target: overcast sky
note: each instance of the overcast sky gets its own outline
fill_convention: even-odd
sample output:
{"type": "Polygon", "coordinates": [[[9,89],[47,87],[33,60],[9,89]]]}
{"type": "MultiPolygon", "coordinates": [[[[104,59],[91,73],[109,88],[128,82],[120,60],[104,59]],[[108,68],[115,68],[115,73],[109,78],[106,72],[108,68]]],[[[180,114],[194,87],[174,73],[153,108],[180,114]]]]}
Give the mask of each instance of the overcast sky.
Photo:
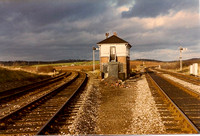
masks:
{"type": "Polygon", "coordinates": [[[0,0],[0,61],[5,60],[52,60],[75,59],[92,59],[92,46],[97,46],[96,43],[106,38],[104,33],[109,32],[111,36],[116,31],[119,37],[127,41],[132,45],[131,52],[131,59],[142,59],[173,60],[177,60],[179,56],[178,48],[181,46],[189,49],[185,52],[183,52],[183,59],[196,58],[200,58],[200,33],[199,0],[0,0]]]}

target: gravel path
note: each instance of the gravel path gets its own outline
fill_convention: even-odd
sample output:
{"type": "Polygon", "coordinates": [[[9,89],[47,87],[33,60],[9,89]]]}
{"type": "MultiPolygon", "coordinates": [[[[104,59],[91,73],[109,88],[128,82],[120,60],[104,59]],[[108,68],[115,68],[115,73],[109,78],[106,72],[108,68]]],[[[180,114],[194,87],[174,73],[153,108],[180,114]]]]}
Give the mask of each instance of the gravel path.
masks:
{"type": "Polygon", "coordinates": [[[90,76],[89,79],[87,86],[84,92],[81,94],[80,99],[84,102],[82,106],[81,106],[75,119],[73,122],[73,124],[69,126],[70,132],[70,134],[76,134],[74,135],[81,134],[95,134],[96,120],[98,105],[100,96],[99,92],[98,83],[99,81],[93,78],[92,75],[88,75],[90,76]]]}
{"type": "Polygon", "coordinates": [[[160,115],[157,110],[153,96],[152,96],[146,80],[145,76],[143,76],[139,79],[131,79],[127,80],[124,87],[114,86],[110,84],[100,83],[99,85],[98,80],[90,79],[89,83],[86,90],[84,92],[81,97],[85,102],[81,108],[80,107],[79,113],[76,118],[73,124],[69,127],[71,134],[166,134],[164,125],[163,124],[160,115]]]}
{"type": "Polygon", "coordinates": [[[135,93],[133,88],[123,88],[115,87],[110,84],[104,85],[106,84],[101,84],[100,86],[100,90],[101,96],[100,103],[97,116],[98,117],[97,120],[96,133],[99,134],[131,134],[131,128],[130,130],[131,122],[131,114],[132,116],[131,106],[134,105],[135,93]]]}
{"type": "Polygon", "coordinates": [[[168,74],[163,74],[163,76],[172,80],[176,82],[177,82],[185,87],[190,89],[196,92],[200,93],[200,86],[196,85],[193,84],[182,80],[174,77],[168,74]]]}
{"type": "Polygon", "coordinates": [[[100,89],[101,95],[101,101],[98,112],[97,125],[97,134],[161,134],[166,133],[164,125],[162,122],[160,115],[157,110],[154,100],[149,89],[148,84],[144,76],[140,80],[136,81],[135,79],[126,80],[126,84],[128,84],[132,87],[126,88],[122,88],[110,86],[101,85],[100,89]]]}
{"type": "Polygon", "coordinates": [[[136,84],[136,90],[135,88],[136,93],[136,97],[134,106],[132,108],[132,123],[131,127],[132,131],[132,134],[161,134],[165,133],[165,128],[163,123],[162,122],[160,115],[157,110],[155,102],[152,96],[145,77],[143,75],[142,80],[139,80],[136,84]]]}

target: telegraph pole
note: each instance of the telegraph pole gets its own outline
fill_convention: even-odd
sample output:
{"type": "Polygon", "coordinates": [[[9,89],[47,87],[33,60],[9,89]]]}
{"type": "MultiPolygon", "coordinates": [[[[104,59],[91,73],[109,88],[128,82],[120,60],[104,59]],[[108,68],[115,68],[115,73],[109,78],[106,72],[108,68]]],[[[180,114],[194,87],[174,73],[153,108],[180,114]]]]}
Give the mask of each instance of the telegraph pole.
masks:
{"type": "Polygon", "coordinates": [[[95,50],[99,50],[100,49],[93,46],[93,71],[95,71],[95,50]]]}
{"type": "Polygon", "coordinates": [[[93,48],[93,71],[95,71],[95,52],[96,48],[94,46],[93,48]]]}
{"type": "Polygon", "coordinates": [[[180,55],[179,59],[180,61],[180,71],[182,71],[182,52],[186,50],[187,50],[187,48],[179,47],[180,55]]]}
{"type": "Polygon", "coordinates": [[[181,47],[179,48],[180,52],[180,58],[179,56],[180,62],[180,71],[182,71],[182,52],[183,48],[181,47]]]}

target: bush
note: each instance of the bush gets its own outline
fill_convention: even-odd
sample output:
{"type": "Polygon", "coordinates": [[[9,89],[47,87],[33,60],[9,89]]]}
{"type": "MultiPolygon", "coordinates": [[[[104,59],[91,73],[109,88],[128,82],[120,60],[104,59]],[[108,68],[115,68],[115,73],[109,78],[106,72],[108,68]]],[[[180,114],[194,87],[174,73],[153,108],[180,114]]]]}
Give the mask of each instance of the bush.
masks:
{"type": "Polygon", "coordinates": [[[162,65],[161,64],[161,68],[166,69],[178,69],[180,66],[179,62],[175,62],[173,63],[166,63],[162,65]]]}
{"type": "Polygon", "coordinates": [[[130,65],[130,69],[136,69],[138,67],[135,65],[130,65]]]}
{"type": "Polygon", "coordinates": [[[37,72],[42,73],[47,73],[54,72],[55,69],[51,66],[41,66],[37,68],[37,72]]]}

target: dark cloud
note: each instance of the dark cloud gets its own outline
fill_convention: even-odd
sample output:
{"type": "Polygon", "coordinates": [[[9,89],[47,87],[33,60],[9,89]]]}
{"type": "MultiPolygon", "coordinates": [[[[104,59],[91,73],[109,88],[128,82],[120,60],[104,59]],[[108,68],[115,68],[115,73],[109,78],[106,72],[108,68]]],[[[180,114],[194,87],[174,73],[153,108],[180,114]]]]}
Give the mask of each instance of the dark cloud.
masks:
{"type": "Polygon", "coordinates": [[[135,16],[146,18],[144,17],[163,15],[168,13],[170,8],[177,11],[183,10],[185,11],[193,9],[198,6],[193,4],[197,1],[189,2],[193,0],[146,0],[125,0],[55,0],[37,0],[39,1],[31,0],[4,0],[0,2],[0,60],[50,60],[73,59],[92,59],[92,46],[96,46],[96,43],[104,39],[105,37],[103,33],[117,31],[119,36],[133,45],[132,51],[144,52],[152,51],[156,49],[163,49],[167,48],[176,49],[181,40],[184,46],[192,46],[197,45],[199,41],[198,28],[193,26],[195,23],[191,24],[189,23],[186,27],[183,23],[181,29],[178,23],[171,22],[175,25],[172,28],[165,26],[147,29],[144,20],[140,18],[128,18],[131,17],[133,12],[135,16]],[[121,14],[118,9],[123,6],[125,7],[129,7],[134,3],[136,4],[127,12],[122,12],[124,18],[121,18],[121,14]],[[143,11],[144,7],[152,7],[150,8],[143,11]]]}
{"type": "Polygon", "coordinates": [[[120,6],[128,5],[133,3],[133,0],[113,0],[113,2],[115,2],[117,7],[120,6]]]}
{"type": "Polygon", "coordinates": [[[65,44],[59,44],[58,46],[49,44],[45,46],[38,46],[40,47],[34,46],[21,46],[15,47],[17,46],[2,47],[0,52],[2,57],[1,56],[1,60],[48,60],[46,61],[52,60],[71,59],[88,59],[92,58],[92,48],[91,44],[80,44],[82,45],[76,44],[67,45],[65,44]]]}
{"type": "MultiPolygon", "coordinates": [[[[147,36],[136,36],[130,40],[134,43],[133,46],[132,50],[134,51],[134,50],[138,52],[150,52],[154,50],[165,49],[170,49],[177,50],[180,46],[189,48],[189,50],[193,46],[197,46],[199,43],[199,35],[200,37],[199,31],[199,27],[196,27],[192,28],[177,28],[165,30],[160,29],[159,31],[163,32],[162,36],[160,36],[156,33],[154,34],[153,32],[149,37],[147,36]],[[185,33],[186,32],[188,33],[185,33]]],[[[199,46],[198,51],[200,48],[199,46]]]]}
{"type": "Polygon", "coordinates": [[[149,17],[156,17],[156,16],[169,14],[169,13],[171,9],[175,10],[186,9],[191,9],[195,8],[197,11],[198,5],[198,0],[135,0],[135,4],[127,11],[122,12],[122,17],[126,18],[135,17],[142,17],[140,18],[149,17]]]}
{"type": "MultiPolygon", "coordinates": [[[[79,57],[83,58],[87,58],[88,47],[89,49],[88,43],[91,47],[91,40],[87,38],[89,37],[83,38],[85,34],[80,32],[93,33],[90,29],[93,29],[95,34],[99,29],[104,30],[100,28],[95,28],[96,24],[91,22],[100,15],[106,12],[108,4],[105,0],[100,1],[76,0],[59,0],[55,1],[47,0],[36,1],[32,0],[22,1],[24,0],[15,1],[9,0],[0,1],[0,30],[0,45],[1,59],[15,59],[19,58],[32,59],[41,59],[52,60],[52,55],[50,54],[55,54],[55,59],[63,59],[79,57]],[[82,25],[81,21],[86,20],[86,27],[82,27],[76,25],[78,25],[82,25]],[[92,24],[91,28],[88,28],[87,22],[92,24]],[[81,22],[76,24],[74,24],[75,22],[81,22]],[[76,53],[80,51],[80,53],[76,53]]],[[[93,40],[93,45],[97,42],[93,40]]]]}
{"type": "Polygon", "coordinates": [[[51,1],[47,0],[43,0],[35,2],[34,0],[30,0],[32,1],[22,2],[17,2],[17,1],[5,3],[1,3],[1,14],[0,12],[2,18],[6,18],[6,16],[12,16],[13,14],[17,15],[18,13],[18,18],[22,18],[27,19],[31,22],[37,23],[40,24],[46,24],[51,23],[62,20],[63,19],[67,19],[71,21],[78,20],[86,18],[97,15],[102,12],[106,10],[106,5],[105,1],[100,1],[102,2],[96,1],[90,1],[84,0],[80,1],[74,0],[76,1],[63,0],[51,1]]]}
{"type": "Polygon", "coordinates": [[[90,19],[88,18],[94,17],[106,11],[107,7],[106,2],[104,1],[89,1],[85,0],[79,1],[59,0],[55,1],[43,0],[35,2],[34,0],[30,0],[26,2],[22,1],[16,1],[0,2],[0,27],[1,31],[0,34],[3,33],[4,35],[8,33],[10,34],[19,32],[20,33],[26,31],[42,31],[50,25],[58,22],[67,21],[72,22],[85,19],[90,19]]]}

